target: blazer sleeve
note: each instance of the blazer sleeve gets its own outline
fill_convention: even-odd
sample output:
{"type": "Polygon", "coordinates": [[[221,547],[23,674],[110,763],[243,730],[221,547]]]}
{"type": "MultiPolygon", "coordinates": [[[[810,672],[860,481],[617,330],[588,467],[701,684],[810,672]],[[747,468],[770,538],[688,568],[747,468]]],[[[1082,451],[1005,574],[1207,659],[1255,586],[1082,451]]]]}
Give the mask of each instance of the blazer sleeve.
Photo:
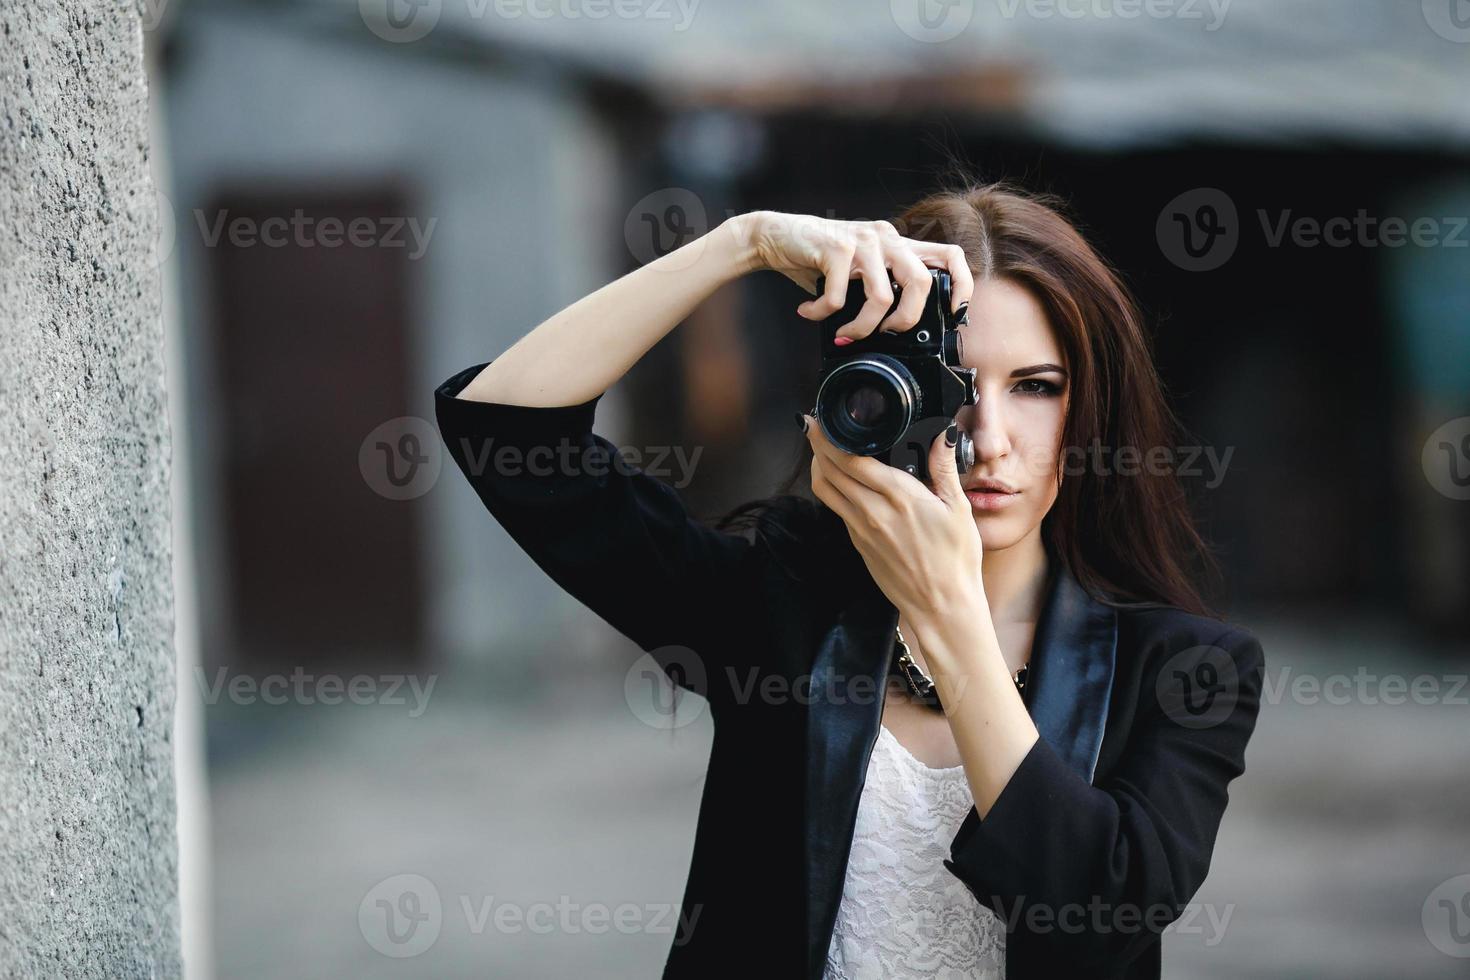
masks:
{"type": "Polygon", "coordinates": [[[946,867],[1007,924],[1008,941],[1027,948],[1031,962],[1112,967],[1135,960],[1184,909],[1205,879],[1228,795],[1227,785],[1244,771],[1244,750],[1256,724],[1265,660],[1258,639],[1235,627],[1207,646],[1228,654],[1235,671],[1234,690],[1220,695],[1234,700],[1207,725],[1181,723],[1182,713],[1165,709],[1186,692],[1159,689],[1160,664],[1174,651],[1163,651],[1143,677],[1143,686],[1125,756],[1096,787],[1070,768],[1042,738],[1036,741],[983,820],[967,822],[953,841],[946,867]]]}
{"type": "Polygon", "coordinates": [[[435,391],[437,422],[447,450],[494,519],[552,580],[652,657],[674,684],[708,697],[714,710],[731,687],[721,672],[731,664],[752,662],[735,622],[746,609],[759,555],[745,536],[717,531],[690,517],[675,489],[638,469],[609,442],[592,431],[598,396],[575,406],[534,407],[466,400],[455,397],[485,367],[482,363],[452,376],[435,391]]]}

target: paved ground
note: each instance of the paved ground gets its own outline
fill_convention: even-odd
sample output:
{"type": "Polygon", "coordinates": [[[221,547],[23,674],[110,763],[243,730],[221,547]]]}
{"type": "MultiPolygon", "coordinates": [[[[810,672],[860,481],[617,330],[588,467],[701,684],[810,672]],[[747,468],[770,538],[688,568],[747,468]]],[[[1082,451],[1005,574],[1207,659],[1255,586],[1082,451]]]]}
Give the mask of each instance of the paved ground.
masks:
{"type": "MultiPolygon", "coordinates": [[[[410,719],[407,706],[212,707],[215,949],[220,977],[656,977],[671,936],[658,906],[676,902],[682,890],[710,732],[707,717],[673,733],[646,727],[626,708],[619,679],[594,682],[529,711],[498,706],[468,691],[478,684],[446,674],[423,715],[410,719]],[[609,916],[601,933],[575,924],[601,908],[609,916]]],[[[1375,663],[1374,674],[1437,675],[1464,668],[1405,656],[1402,641],[1370,624],[1273,626],[1244,617],[1263,636],[1274,686],[1231,806],[1194,924],[1166,939],[1165,972],[1169,977],[1464,977],[1470,962],[1436,950],[1420,915],[1435,886],[1470,869],[1470,691],[1461,689],[1458,704],[1364,703],[1355,679],[1353,704],[1304,703],[1285,687],[1296,677],[1354,676],[1358,663],[1375,663]]],[[[1470,955],[1470,942],[1455,947],[1436,900],[1429,929],[1442,945],[1470,955]]],[[[1384,691],[1371,679],[1363,686],[1370,698],[1384,691]]]]}

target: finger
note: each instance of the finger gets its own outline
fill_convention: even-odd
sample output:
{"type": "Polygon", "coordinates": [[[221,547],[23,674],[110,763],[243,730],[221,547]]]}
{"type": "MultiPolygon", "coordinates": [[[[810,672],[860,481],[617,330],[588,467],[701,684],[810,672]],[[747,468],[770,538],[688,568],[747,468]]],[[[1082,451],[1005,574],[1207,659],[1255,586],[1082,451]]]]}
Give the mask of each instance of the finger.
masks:
{"type": "Polygon", "coordinates": [[[873,492],[889,495],[909,492],[914,489],[910,484],[917,485],[917,493],[927,492],[907,474],[872,457],[848,453],[831,443],[813,416],[806,415],[806,432],[815,456],[823,459],[829,472],[840,471],[873,492]]]}
{"type": "Polygon", "coordinates": [[[933,492],[952,509],[959,509],[962,504],[967,512],[969,508],[958,473],[955,447],[958,439],[957,423],[952,422],[948,428],[935,437],[931,445],[928,462],[933,492]]]}
{"type": "Polygon", "coordinates": [[[846,337],[856,340],[869,336],[893,305],[893,292],[885,262],[883,251],[876,236],[867,236],[859,240],[853,261],[855,269],[862,279],[867,299],[854,321],[840,327],[836,333],[836,338],[846,337]]]}
{"type": "Polygon", "coordinates": [[[974,281],[964,250],[956,245],[905,239],[912,246],[915,253],[928,267],[948,269],[951,279],[951,313],[970,302],[974,292],[974,281]]]}
{"type": "Polygon", "coordinates": [[[847,524],[858,519],[857,507],[843,493],[834,486],[828,478],[826,469],[821,458],[814,456],[811,469],[811,482],[814,496],[836,514],[847,524]]]}
{"type": "Polygon", "coordinates": [[[840,465],[834,465],[834,460],[824,458],[822,471],[825,479],[856,508],[859,517],[866,520],[883,508],[891,506],[888,492],[881,488],[871,487],[855,477],[840,465]]]}
{"type": "Polygon", "coordinates": [[[845,468],[851,465],[852,461],[865,458],[848,453],[834,445],[828,438],[820,425],[813,415],[804,415],[806,426],[805,432],[813,450],[814,456],[825,459],[830,466],[845,468]]]}
{"type": "Polygon", "coordinates": [[[820,321],[845,306],[849,284],[852,277],[853,250],[850,245],[835,245],[826,252],[822,261],[822,274],[825,278],[825,288],[821,297],[801,303],[797,309],[799,314],[808,319],[820,321]]]}
{"type": "Polygon", "coordinates": [[[922,315],[933,281],[930,270],[909,247],[901,242],[888,245],[888,259],[900,288],[899,302],[895,311],[884,320],[879,329],[895,332],[908,330],[916,324],[922,315]]]}
{"type": "Polygon", "coordinates": [[[821,426],[813,415],[803,414],[806,435],[815,455],[828,459],[840,465],[852,455],[835,446],[828,438],[821,426]]]}

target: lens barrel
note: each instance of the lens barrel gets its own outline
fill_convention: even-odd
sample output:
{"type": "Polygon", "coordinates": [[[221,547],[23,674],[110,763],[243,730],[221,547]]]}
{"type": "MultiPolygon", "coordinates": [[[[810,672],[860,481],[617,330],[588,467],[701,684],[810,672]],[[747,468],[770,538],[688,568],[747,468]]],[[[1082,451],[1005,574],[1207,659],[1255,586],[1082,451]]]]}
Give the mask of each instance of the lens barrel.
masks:
{"type": "Polygon", "coordinates": [[[828,440],[843,451],[856,455],[876,455],[890,449],[913,424],[920,402],[919,384],[900,360],[883,354],[872,354],[855,358],[836,367],[824,379],[818,391],[816,416],[828,440]]]}

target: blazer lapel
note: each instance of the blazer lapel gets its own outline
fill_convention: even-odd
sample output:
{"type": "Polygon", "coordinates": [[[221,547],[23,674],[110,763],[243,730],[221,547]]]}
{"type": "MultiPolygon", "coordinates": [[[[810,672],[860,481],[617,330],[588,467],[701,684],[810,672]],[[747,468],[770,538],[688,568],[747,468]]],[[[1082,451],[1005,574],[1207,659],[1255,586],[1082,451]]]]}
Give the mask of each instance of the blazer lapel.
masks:
{"type": "Polygon", "coordinates": [[[820,979],[839,906],[859,801],[871,751],[878,735],[898,611],[874,585],[870,591],[849,601],[824,639],[813,663],[806,740],[806,828],[805,835],[808,949],[807,976],[820,979]]]}
{"type": "Polygon", "coordinates": [[[1089,595],[1061,563],[1054,560],[1051,587],[1034,637],[1024,699],[1038,731],[1062,759],[1089,783],[1093,781],[1106,723],[1115,667],[1117,639],[1117,610],[1089,595]]]}
{"type": "MultiPolygon", "coordinates": [[[[806,863],[808,951],[807,976],[820,979],[840,902],[856,816],[871,751],[878,735],[898,611],[864,571],[861,575],[840,577],[848,583],[847,599],[834,627],[827,632],[813,662],[806,739],[806,863]]],[[[1041,735],[1069,766],[1091,783],[1099,757],[1114,675],[1118,622],[1113,608],[1091,597],[1056,559],[1033,644],[1025,696],[1027,707],[1041,735]]],[[[973,809],[962,825],[956,838],[974,830],[973,809]]]]}

